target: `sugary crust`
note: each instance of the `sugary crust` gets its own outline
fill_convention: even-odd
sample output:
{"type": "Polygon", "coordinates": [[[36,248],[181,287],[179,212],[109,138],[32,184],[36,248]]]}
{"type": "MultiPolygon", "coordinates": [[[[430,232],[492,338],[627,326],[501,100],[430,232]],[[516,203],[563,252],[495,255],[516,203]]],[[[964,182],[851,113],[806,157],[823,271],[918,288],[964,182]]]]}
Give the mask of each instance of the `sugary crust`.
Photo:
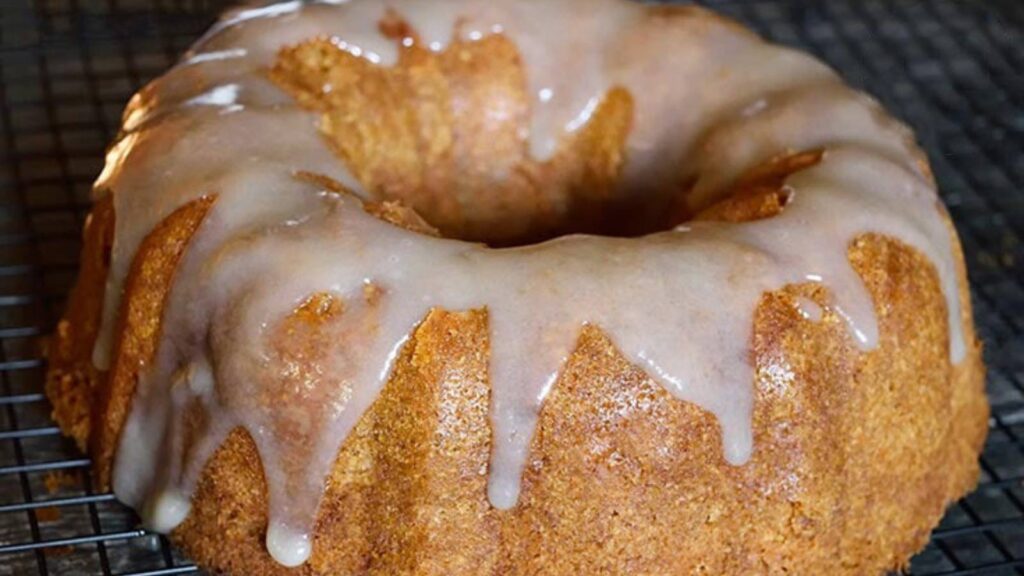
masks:
{"type": "MultiPolygon", "coordinates": [[[[431,311],[408,340],[381,395],[352,432],[338,454],[314,532],[313,556],[302,568],[285,569],[266,553],[267,491],[256,446],[246,432],[237,428],[204,467],[188,518],[171,535],[201,566],[229,574],[877,574],[902,567],[924,543],[946,507],[974,484],[988,417],[979,344],[974,335],[962,259],[957,253],[967,357],[959,366],[950,365],[945,301],[933,265],[917,251],[886,237],[863,235],[850,244],[848,255],[875,301],[881,342],[866,354],[855,349],[840,318],[826,311],[817,323],[801,316],[797,299],[810,299],[827,309],[828,292],[816,284],[785,286],[760,298],[753,328],[751,360],[756,369],[753,458],[738,468],[724,462],[715,417],[672,396],[624,359],[598,327],[586,327],[541,412],[516,508],[503,512],[489,506],[486,489],[490,444],[487,317],[485,311],[431,311]]],[[[438,142],[447,161],[510,162],[533,176],[555,168],[524,165],[525,149],[505,149],[506,126],[478,126],[473,118],[424,120],[445,113],[423,89],[441,74],[436,67],[464,67],[468,98],[492,98],[493,85],[470,82],[481,74],[478,50],[487,51],[490,65],[508,60],[511,90],[523,90],[507,46],[500,38],[462,46],[458,42],[438,57],[408,52],[398,70],[387,73],[361,68],[318,40],[285,52],[275,79],[306,105],[325,113],[324,133],[361,179],[376,182],[413,207],[468,168],[424,163],[417,156],[438,142]],[[366,91],[377,86],[377,96],[418,88],[421,98],[370,111],[380,98],[354,93],[351,102],[327,102],[314,93],[320,74],[352,74],[366,91]],[[379,120],[344,126],[363,136],[361,142],[346,140],[340,122],[357,112],[379,120]],[[394,154],[394,142],[409,144],[410,155],[394,154]],[[389,141],[388,155],[373,147],[389,141]]],[[[161,312],[181,256],[216,198],[202,198],[178,209],[145,238],[127,278],[112,372],[98,373],[91,364],[115,216],[108,197],[97,204],[85,233],[81,275],[53,344],[47,388],[58,424],[93,456],[101,487],[107,487],[119,437],[141,371],[152,359],[161,329],[161,312]]],[[[586,129],[555,158],[567,190],[613,181],[632,103],[627,92],[613,90],[586,129]]],[[[316,294],[273,331],[278,364],[314,371],[332,345],[321,326],[345,310],[344,303],[316,294]]],[[[777,215],[787,201],[776,177],[818,161],[811,151],[780,159],[743,179],[731,197],[695,217],[738,222],[777,215]]],[[[493,210],[561,206],[528,178],[509,188],[488,190],[488,181],[461,181],[472,209],[493,210]]],[[[464,204],[424,203],[441,233],[463,233],[464,204]]],[[[369,207],[378,217],[425,233],[435,233],[416,213],[395,202],[369,207]]],[[[508,239],[558,229],[559,219],[510,219],[508,239]]]]}

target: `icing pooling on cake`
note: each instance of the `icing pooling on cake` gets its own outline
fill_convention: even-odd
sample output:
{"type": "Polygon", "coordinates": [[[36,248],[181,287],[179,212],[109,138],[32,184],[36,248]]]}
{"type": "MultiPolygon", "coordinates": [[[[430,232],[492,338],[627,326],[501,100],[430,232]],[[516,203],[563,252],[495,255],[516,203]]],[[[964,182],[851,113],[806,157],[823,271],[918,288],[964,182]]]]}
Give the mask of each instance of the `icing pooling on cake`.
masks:
{"type": "MultiPolygon", "coordinates": [[[[128,265],[142,237],[173,210],[202,195],[218,196],[183,261],[164,314],[164,333],[157,359],[142,377],[122,436],[114,471],[114,491],[159,530],[170,530],[187,515],[189,498],[205,461],[233,428],[243,426],[257,443],[269,491],[268,550],[282,564],[300,565],[312,550],[309,536],[327,474],[345,437],[377,395],[404,340],[430,309],[487,309],[490,329],[493,445],[488,497],[500,509],[514,506],[538,411],[583,323],[601,326],[624,355],[678,397],[712,412],[722,426],[724,458],[741,465],[751,454],[752,369],[748,357],[753,313],[761,294],[795,282],[822,281],[834,297],[829,309],[845,319],[858,345],[871,350],[878,338],[872,301],[845,257],[848,244],[863,232],[885,233],[918,248],[936,264],[949,305],[951,357],[957,362],[964,354],[950,237],[931,183],[919,168],[919,154],[905,129],[811,58],[774,46],[699,10],[684,10],[667,17],[642,6],[613,0],[500,3],[465,0],[433,2],[355,0],[337,5],[288,3],[230,13],[177,67],[138,96],[125,115],[125,133],[110,154],[96,189],[113,191],[117,219],[104,322],[94,357],[98,366],[109,367],[113,326],[128,265]],[[280,47],[329,34],[342,49],[385,66],[395,62],[400,46],[377,31],[388,5],[409,22],[423,44],[441,51],[454,34],[472,41],[497,32],[512,38],[523,56],[533,107],[527,138],[534,157],[548,158],[566,132],[579,128],[602,95],[614,85],[629,89],[637,104],[621,188],[633,192],[694,180],[693,201],[705,206],[749,168],[787,151],[824,149],[821,163],[787,178],[790,202],[781,216],[740,225],[697,222],[634,240],[574,235],[531,246],[501,249],[409,232],[365,214],[359,201],[293,176],[299,171],[325,175],[369,198],[317,133],[317,115],[302,110],[265,76],[280,47]],[[333,293],[346,301],[346,312],[328,328],[343,343],[315,381],[294,382],[287,405],[262,402],[273,384],[269,333],[312,293],[333,293]],[[182,412],[197,400],[212,422],[182,465],[182,412]]],[[[816,316],[811,302],[800,309],[816,316]]]]}

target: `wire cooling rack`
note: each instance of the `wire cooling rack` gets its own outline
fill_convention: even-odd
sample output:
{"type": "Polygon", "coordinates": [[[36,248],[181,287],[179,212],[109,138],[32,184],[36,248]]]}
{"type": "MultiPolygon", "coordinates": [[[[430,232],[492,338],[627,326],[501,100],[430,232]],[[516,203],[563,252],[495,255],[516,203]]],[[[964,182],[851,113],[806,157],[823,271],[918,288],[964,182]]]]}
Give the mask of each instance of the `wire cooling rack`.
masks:
{"type": "MultiPolygon", "coordinates": [[[[136,517],[106,494],[93,491],[88,473],[90,462],[59,434],[49,417],[49,405],[41,393],[44,368],[37,340],[51,330],[74,276],[91,181],[100,170],[104,148],[116,132],[122,107],[134,90],[164,70],[210,23],[226,2],[192,0],[5,0],[0,3],[0,418],[0,574],[40,574],[169,575],[198,571],[164,539],[139,528],[136,517]]],[[[1024,575],[1024,246],[1024,2],[949,0],[709,0],[712,5],[744,21],[775,40],[810,50],[843,72],[850,81],[879,97],[890,109],[913,125],[929,152],[944,197],[962,237],[971,276],[977,322],[986,344],[989,395],[993,406],[990,435],[982,460],[981,486],[949,511],[926,550],[913,560],[913,575],[1024,575]]]]}

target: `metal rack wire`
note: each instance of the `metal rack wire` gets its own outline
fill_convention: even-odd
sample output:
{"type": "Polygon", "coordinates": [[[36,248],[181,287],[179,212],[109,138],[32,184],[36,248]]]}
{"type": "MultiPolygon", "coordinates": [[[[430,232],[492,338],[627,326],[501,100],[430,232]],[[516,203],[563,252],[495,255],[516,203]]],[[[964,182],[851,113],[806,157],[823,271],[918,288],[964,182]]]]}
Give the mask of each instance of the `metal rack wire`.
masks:
{"type": "MultiPolygon", "coordinates": [[[[135,517],[108,494],[96,493],[89,482],[89,463],[53,426],[41,387],[44,364],[37,341],[51,330],[74,275],[91,181],[100,169],[104,147],[116,130],[122,107],[133,91],[168,67],[224,6],[227,0],[5,0],[0,7],[0,438],[0,574],[44,574],[165,575],[197,572],[164,538],[139,529],[135,517]]],[[[944,198],[960,231],[973,283],[976,317],[985,342],[993,413],[990,436],[982,460],[983,477],[979,488],[949,511],[926,550],[913,560],[913,575],[1024,575],[1024,172],[1024,3],[1014,1],[894,0],[706,0],[776,40],[816,53],[913,125],[930,154],[944,198]]]]}

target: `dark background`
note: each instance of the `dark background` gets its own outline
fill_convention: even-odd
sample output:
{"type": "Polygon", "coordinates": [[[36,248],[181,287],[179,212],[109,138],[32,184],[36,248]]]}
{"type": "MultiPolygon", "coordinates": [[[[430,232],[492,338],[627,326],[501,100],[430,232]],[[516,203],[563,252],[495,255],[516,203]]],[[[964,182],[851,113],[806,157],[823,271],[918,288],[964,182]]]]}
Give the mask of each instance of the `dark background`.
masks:
{"type": "MultiPolygon", "coordinates": [[[[104,149],[117,130],[123,105],[137,88],[170,66],[228,2],[189,0],[0,0],[0,574],[178,574],[196,571],[162,539],[138,529],[134,515],[105,495],[90,490],[87,460],[53,427],[41,389],[44,366],[37,340],[51,330],[74,275],[91,182],[101,169],[104,149]]],[[[962,237],[972,283],[976,318],[985,344],[993,415],[979,490],[951,509],[926,550],[913,561],[913,575],[1024,575],[1024,244],[1024,0],[981,1],[929,0],[719,0],[705,2],[747,23],[775,41],[809,50],[840,70],[850,82],[879,98],[890,110],[912,125],[930,155],[942,194],[962,237]]]]}

